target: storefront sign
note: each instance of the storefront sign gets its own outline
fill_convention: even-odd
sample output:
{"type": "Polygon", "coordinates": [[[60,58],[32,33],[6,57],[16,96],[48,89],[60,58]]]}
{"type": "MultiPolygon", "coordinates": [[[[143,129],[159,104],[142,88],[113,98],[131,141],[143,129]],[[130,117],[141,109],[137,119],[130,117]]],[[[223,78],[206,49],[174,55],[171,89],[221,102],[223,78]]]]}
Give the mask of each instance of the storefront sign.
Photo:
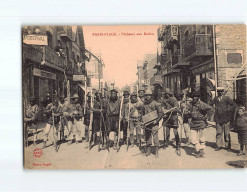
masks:
{"type": "Polygon", "coordinates": [[[214,64],[212,63],[208,64],[207,64],[203,66],[197,67],[199,68],[192,69],[192,74],[196,75],[199,74],[207,72],[213,69],[214,69],[214,64]]]}
{"type": "Polygon", "coordinates": [[[85,75],[73,75],[73,81],[85,81],[85,75]]]}
{"type": "Polygon", "coordinates": [[[31,45],[48,45],[47,42],[47,36],[45,35],[26,35],[24,38],[23,42],[26,44],[31,45]]]}
{"type": "Polygon", "coordinates": [[[48,79],[56,80],[56,74],[45,71],[35,68],[33,70],[33,75],[36,76],[37,76],[48,79]]]}

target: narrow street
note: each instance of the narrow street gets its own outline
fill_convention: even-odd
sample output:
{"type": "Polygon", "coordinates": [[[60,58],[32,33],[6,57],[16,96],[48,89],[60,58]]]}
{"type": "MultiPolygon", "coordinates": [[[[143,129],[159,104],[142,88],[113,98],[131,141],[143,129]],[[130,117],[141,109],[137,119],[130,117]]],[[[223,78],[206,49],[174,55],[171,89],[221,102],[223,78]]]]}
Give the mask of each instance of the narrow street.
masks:
{"type": "MultiPolygon", "coordinates": [[[[33,149],[42,147],[43,132],[39,130],[38,137],[38,143],[36,146],[30,145],[25,151],[26,168],[41,169],[64,169],[64,167],[71,169],[181,169],[205,169],[209,168],[213,169],[236,168],[240,168],[244,166],[244,160],[246,164],[247,156],[237,156],[239,148],[237,140],[237,133],[231,133],[232,139],[232,152],[228,152],[223,149],[217,152],[214,150],[215,144],[215,128],[206,128],[206,147],[205,151],[206,155],[205,158],[195,158],[194,153],[194,149],[192,145],[188,146],[182,143],[182,156],[178,156],[175,152],[175,141],[173,144],[173,132],[171,132],[171,137],[170,146],[165,149],[160,148],[159,153],[159,157],[157,160],[154,155],[152,155],[147,157],[142,155],[142,154],[136,146],[127,150],[126,145],[121,146],[119,153],[111,148],[109,152],[106,150],[102,150],[98,153],[98,146],[94,146],[90,151],[85,148],[89,145],[85,141],[70,145],[66,143],[61,144],[58,152],[56,153],[52,144],[52,135],[50,132],[50,140],[47,148],[43,150],[43,154],[40,158],[36,158],[33,154],[33,149]]],[[[162,135],[162,129],[159,132],[160,143],[163,144],[162,135]]],[[[182,142],[184,141],[184,133],[183,135],[182,142]]],[[[29,137],[30,141],[31,137],[29,137]]]]}

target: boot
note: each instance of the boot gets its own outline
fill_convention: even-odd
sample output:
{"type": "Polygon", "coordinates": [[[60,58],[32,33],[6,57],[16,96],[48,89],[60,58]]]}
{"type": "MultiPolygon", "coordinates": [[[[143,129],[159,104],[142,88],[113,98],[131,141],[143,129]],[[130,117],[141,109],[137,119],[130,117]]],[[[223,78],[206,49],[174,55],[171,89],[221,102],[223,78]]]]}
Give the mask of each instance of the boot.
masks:
{"type": "Polygon", "coordinates": [[[130,147],[133,148],[134,146],[134,136],[132,135],[130,135],[130,143],[131,143],[130,147]]]}
{"type": "Polygon", "coordinates": [[[115,150],[117,150],[117,144],[115,142],[113,148],[115,150]]]}
{"type": "Polygon", "coordinates": [[[166,148],[169,147],[168,141],[166,140],[164,140],[163,150],[164,149],[166,148]]]}
{"type": "Polygon", "coordinates": [[[43,149],[47,148],[46,147],[46,142],[48,141],[44,141],[42,148],[43,149]]]}
{"type": "Polygon", "coordinates": [[[55,151],[58,152],[58,144],[56,140],[54,143],[55,151]]]}
{"type": "Polygon", "coordinates": [[[155,149],[155,158],[159,158],[158,149],[159,151],[159,146],[156,146],[155,149]]]}
{"type": "Polygon", "coordinates": [[[146,151],[145,156],[147,156],[151,155],[151,146],[147,146],[147,150],[146,151]]]}
{"type": "Polygon", "coordinates": [[[114,144],[113,149],[115,150],[119,149],[117,148],[118,138],[116,134],[115,133],[114,136],[114,144]]]}
{"type": "Polygon", "coordinates": [[[178,142],[175,144],[177,145],[176,148],[177,155],[181,156],[181,150],[180,143],[178,142]]]}

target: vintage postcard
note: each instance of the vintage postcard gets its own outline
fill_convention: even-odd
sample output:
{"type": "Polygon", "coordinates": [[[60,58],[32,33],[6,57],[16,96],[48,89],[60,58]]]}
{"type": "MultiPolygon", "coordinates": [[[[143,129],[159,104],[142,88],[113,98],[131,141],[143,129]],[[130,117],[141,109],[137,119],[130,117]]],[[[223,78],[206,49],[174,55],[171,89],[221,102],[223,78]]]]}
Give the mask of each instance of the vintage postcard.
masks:
{"type": "Polygon", "coordinates": [[[29,169],[206,169],[247,168],[247,149],[246,78],[246,25],[196,25],[156,25],[88,26],[77,25],[67,26],[22,26],[22,79],[24,168],[29,169]]]}

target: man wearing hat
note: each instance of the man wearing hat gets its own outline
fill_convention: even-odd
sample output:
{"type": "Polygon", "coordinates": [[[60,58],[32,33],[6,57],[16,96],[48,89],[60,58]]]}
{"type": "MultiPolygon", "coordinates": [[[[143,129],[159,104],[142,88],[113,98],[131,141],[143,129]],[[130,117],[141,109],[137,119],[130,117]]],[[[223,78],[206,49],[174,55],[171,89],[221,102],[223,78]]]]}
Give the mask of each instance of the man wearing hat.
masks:
{"type": "MultiPolygon", "coordinates": [[[[169,113],[165,116],[164,120],[166,120],[165,124],[163,125],[164,143],[164,147],[168,147],[169,146],[170,134],[170,129],[172,128],[173,130],[176,142],[176,150],[178,155],[181,155],[181,151],[180,144],[181,146],[178,130],[178,115],[177,110],[175,110],[170,113],[169,113]]],[[[168,110],[173,108],[178,107],[178,103],[176,98],[173,95],[169,88],[166,88],[165,93],[165,98],[162,105],[164,108],[168,110]]]]}
{"type": "Polygon", "coordinates": [[[207,119],[208,121],[214,112],[213,107],[207,104],[200,100],[200,92],[195,90],[192,94],[192,98],[193,98],[191,107],[190,108],[190,116],[191,120],[190,124],[191,132],[191,141],[194,146],[195,146],[196,152],[196,158],[203,157],[205,154],[204,150],[205,146],[205,130],[204,130],[207,125],[207,119]]]}
{"type": "MultiPolygon", "coordinates": [[[[35,104],[35,97],[33,96],[29,98],[30,102],[30,103],[27,107],[25,112],[24,121],[26,123],[26,127],[25,131],[28,131],[26,130],[29,129],[34,129],[33,136],[34,134],[34,136],[33,144],[36,145],[37,133],[37,123],[39,112],[39,108],[37,104],[35,104]]],[[[28,138],[27,136],[26,140],[28,138]]],[[[25,132],[27,133],[29,132],[25,132]]]]}
{"type": "Polygon", "coordinates": [[[215,105],[215,114],[214,119],[216,123],[216,142],[217,146],[215,150],[217,151],[221,149],[223,146],[223,135],[224,133],[225,148],[226,146],[228,151],[231,151],[231,146],[230,127],[230,122],[233,118],[234,113],[237,106],[235,102],[227,96],[225,96],[225,91],[223,87],[219,87],[217,88],[218,96],[213,99],[211,105],[215,105]]]}
{"type": "Polygon", "coordinates": [[[77,93],[76,93],[72,96],[71,100],[72,98],[70,113],[71,117],[72,115],[73,124],[72,129],[69,134],[68,136],[68,140],[69,140],[68,144],[72,144],[74,138],[75,136],[75,140],[77,144],[79,140],[81,135],[81,132],[77,125],[78,121],[83,117],[83,111],[82,107],[79,103],[79,97],[77,93]]]}
{"type": "Polygon", "coordinates": [[[143,103],[145,100],[145,96],[144,98],[145,94],[145,90],[142,88],[138,90],[138,99],[140,99],[143,103]]]}
{"type": "Polygon", "coordinates": [[[134,129],[136,129],[136,138],[138,147],[141,149],[141,122],[142,114],[143,102],[137,98],[137,93],[135,92],[133,92],[130,97],[130,101],[126,106],[124,111],[126,119],[124,120],[128,121],[129,118],[130,137],[130,141],[131,147],[134,147],[134,129]]]}
{"type": "Polygon", "coordinates": [[[119,118],[120,110],[120,101],[118,98],[117,93],[118,93],[114,88],[112,91],[111,89],[111,94],[109,100],[107,104],[106,110],[107,122],[107,140],[109,140],[109,134],[112,130],[114,133],[114,145],[113,149],[116,150],[117,150],[118,133],[119,118]]]}
{"type": "Polygon", "coordinates": [[[61,117],[61,131],[62,129],[64,134],[65,127],[66,127],[68,131],[68,135],[72,129],[72,125],[73,119],[70,113],[71,113],[71,107],[70,105],[67,97],[65,98],[62,96],[61,95],[60,104],[62,111],[63,115],[61,117]]]}
{"type": "Polygon", "coordinates": [[[58,149],[58,133],[59,127],[60,117],[62,114],[62,107],[60,106],[58,101],[57,98],[54,98],[53,102],[47,105],[46,110],[45,108],[45,113],[47,117],[47,124],[44,130],[44,135],[45,133],[44,139],[44,143],[42,148],[45,149],[46,147],[46,142],[47,144],[49,134],[51,129],[53,130],[54,144],[55,150],[57,153],[58,149]]]}
{"type": "Polygon", "coordinates": [[[182,122],[181,126],[184,131],[186,139],[186,145],[189,145],[190,143],[190,128],[189,124],[190,119],[189,118],[191,103],[192,99],[188,97],[188,91],[184,89],[180,95],[181,101],[180,99],[179,105],[179,109],[180,107],[181,112],[179,116],[180,117],[182,118],[182,122]]]}
{"type": "Polygon", "coordinates": [[[122,118],[123,134],[123,142],[126,143],[127,139],[127,133],[128,123],[129,121],[127,120],[128,116],[128,112],[126,112],[129,101],[129,95],[130,97],[129,89],[128,91],[127,89],[123,91],[123,95],[124,99],[123,98],[122,114],[122,118]]]}
{"type": "Polygon", "coordinates": [[[151,154],[152,137],[153,137],[153,141],[155,148],[155,157],[158,158],[159,140],[158,136],[159,122],[162,119],[163,113],[162,109],[161,104],[153,100],[153,95],[151,89],[147,89],[145,93],[145,100],[143,108],[143,115],[146,115],[154,111],[157,111],[158,118],[152,123],[148,125],[145,126],[146,147],[146,151],[145,155],[148,156],[151,154]]]}
{"type": "Polygon", "coordinates": [[[105,110],[104,106],[101,101],[99,92],[97,91],[95,94],[95,98],[93,108],[92,107],[93,115],[92,133],[92,139],[91,139],[94,143],[94,145],[99,144],[100,144],[99,134],[100,130],[100,127],[102,131],[102,135],[104,135],[104,126],[102,121],[101,120],[102,114],[105,110]]]}

